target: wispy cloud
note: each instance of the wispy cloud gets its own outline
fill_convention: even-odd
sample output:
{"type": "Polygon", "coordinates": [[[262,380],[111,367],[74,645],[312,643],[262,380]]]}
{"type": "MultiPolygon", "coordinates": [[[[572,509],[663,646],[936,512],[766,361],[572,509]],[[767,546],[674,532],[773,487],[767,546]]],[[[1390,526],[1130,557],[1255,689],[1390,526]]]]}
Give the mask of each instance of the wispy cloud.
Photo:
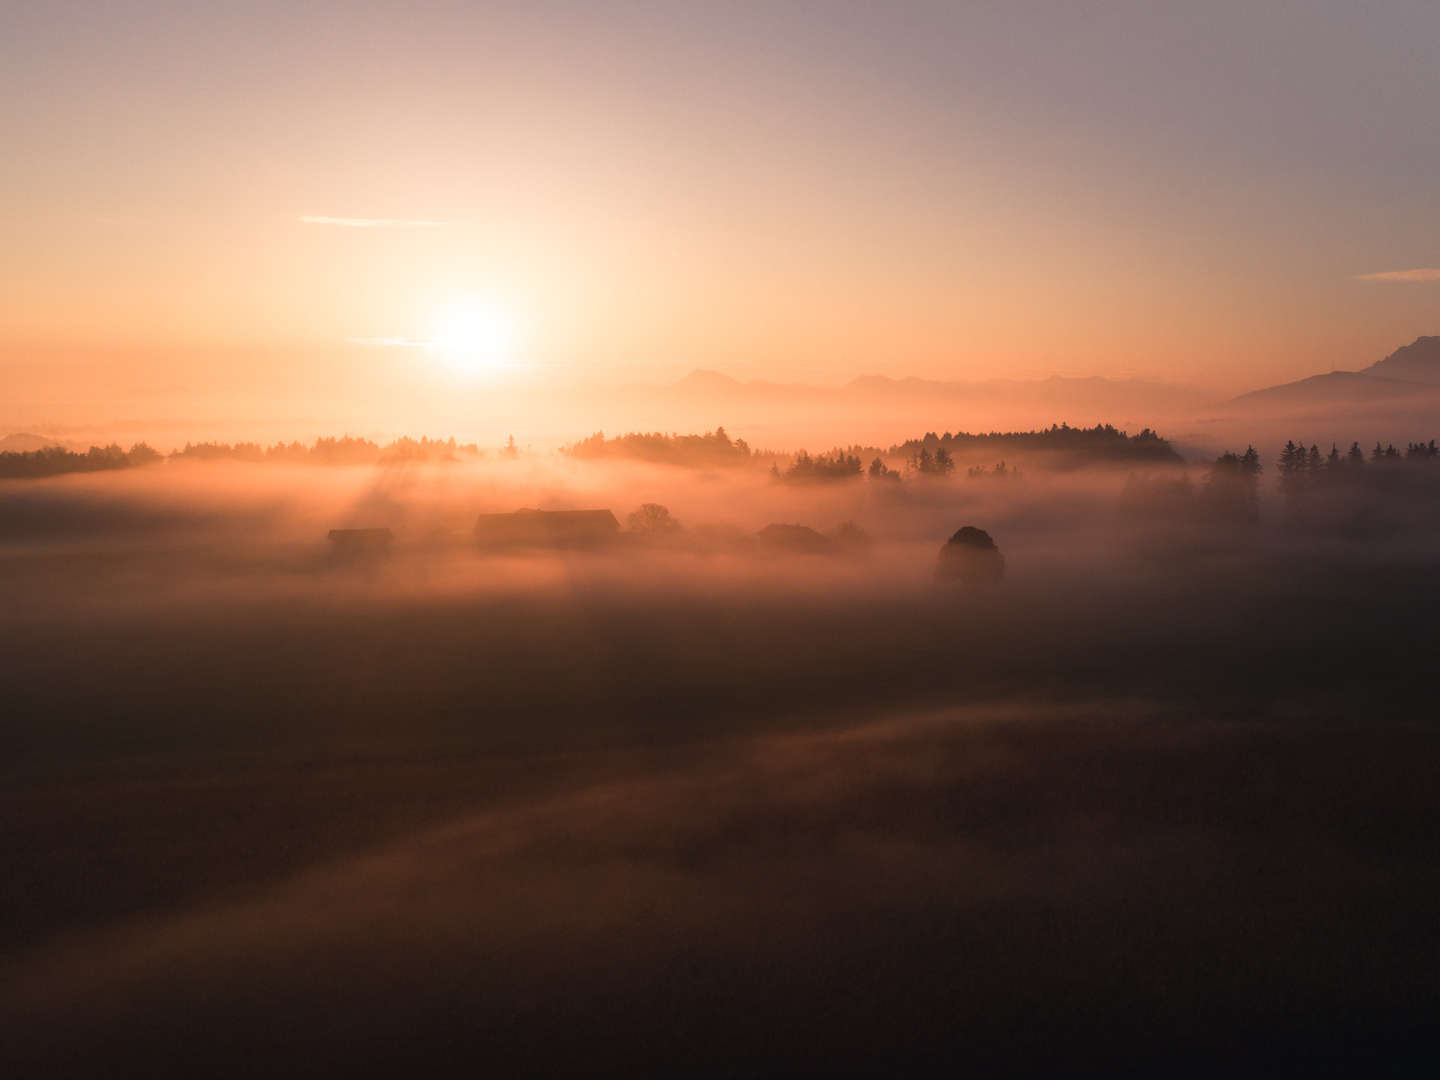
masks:
{"type": "Polygon", "coordinates": [[[349,228],[402,228],[406,227],[427,228],[444,226],[447,222],[419,219],[361,218],[303,215],[298,218],[301,223],[334,226],[349,228]]]}
{"type": "Polygon", "coordinates": [[[348,343],[369,346],[382,347],[427,348],[432,343],[410,339],[403,337],[353,337],[346,339],[348,343]]]}
{"type": "Polygon", "coordinates": [[[1418,268],[1414,269],[1379,272],[1357,275],[1355,280],[1363,280],[1408,283],[1416,283],[1440,281],[1440,268],[1418,268]]]}

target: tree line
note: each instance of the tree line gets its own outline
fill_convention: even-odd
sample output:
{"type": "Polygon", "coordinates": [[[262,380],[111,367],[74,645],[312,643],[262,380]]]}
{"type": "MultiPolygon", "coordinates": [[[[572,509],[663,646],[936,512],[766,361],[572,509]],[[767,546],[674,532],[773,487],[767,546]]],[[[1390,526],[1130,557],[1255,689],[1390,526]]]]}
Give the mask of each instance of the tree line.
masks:
{"type": "MultiPolygon", "coordinates": [[[[1416,469],[1440,460],[1440,447],[1434,439],[1427,442],[1409,442],[1402,453],[1393,443],[1377,442],[1368,453],[1356,441],[1344,452],[1333,442],[1328,453],[1322,453],[1318,445],[1289,440],[1277,456],[1278,488],[1291,503],[1301,501],[1313,493],[1364,489],[1410,491],[1414,479],[1432,480],[1430,472],[1416,469]]],[[[1259,453],[1251,445],[1242,453],[1227,450],[1210,465],[1205,482],[1205,494],[1216,511],[1252,517],[1258,516],[1259,484],[1263,468],[1259,453]]]]}
{"type": "Polygon", "coordinates": [[[663,464],[700,467],[745,465],[757,456],[744,439],[731,439],[722,426],[702,435],[653,432],[632,432],[609,438],[601,431],[562,448],[560,452],[581,460],[624,458],[663,464]]]}
{"type": "Polygon", "coordinates": [[[453,437],[446,440],[403,437],[383,445],[367,439],[347,436],[318,438],[313,444],[278,442],[268,447],[258,443],[187,442],[184,447],[164,456],[144,442],[133,444],[128,451],[116,443],[79,452],[56,446],[25,452],[0,452],[0,478],[28,478],[132,468],[168,461],[206,462],[227,461],[324,465],[361,465],[450,462],[480,458],[483,453],[475,443],[459,444],[453,437]]]}
{"type": "MultiPolygon", "coordinates": [[[[844,481],[866,476],[871,482],[899,484],[906,477],[915,480],[945,480],[956,471],[955,458],[941,445],[933,450],[922,444],[896,469],[877,453],[862,471],[862,455],[874,452],[874,448],[852,447],[848,449],[837,449],[815,456],[802,449],[783,471],[776,462],[770,468],[772,479],[785,482],[802,483],[844,481]]],[[[1001,460],[992,469],[981,464],[966,469],[967,479],[1010,479],[1020,477],[1020,471],[1001,460]]]]}
{"type": "Polygon", "coordinates": [[[888,455],[911,460],[923,449],[934,455],[941,449],[949,455],[973,456],[974,451],[983,451],[994,460],[1005,454],[1032,453],[1063,453],[1077,464],[1098,463],[1181,463],[1182,459],[1167,440],[1147,427],[1133,437],[1109,424],[1096,424],[1093,428],[1075,427],[1062,423],[1038,430],[978,433],[961,432],[938,434],[932,432],[891,447],[888,455]]]}
{"type": "Polygon", "coordinates": [[[1328,454],[1322,454],[1317,444],[1312,443],[1307,450],[1303,442],[1287,441],[1278,458],[1279,484],[1285,493],[1292,495],[1313,487],[1382,476],[1369,467],[1390,467],[1399,464],[1427,464],[1440,458],[1440,449],[1433,438],[1428,443],[1410,442],[1403,453],[1392,443],[1383,444],[1378,440],[1369,454],[1355,441],[1343,454],[1334,442],[1328,454]]]}
{"type": "Polygon", "coordinates": [[[0,478],[24,478],[103,471],[142,466],[162,460],[162,455],[143,441],[132,445],[128,451],[119,445],[113,443],[103,447],[92,446],[85,452],[76,452],[59,446],[47,447],[32,451],[12,451],[0,452],[0,478]]]}
{"type": "Polygon", "coordinates": [[[842,481],[858,478],[862,473],[862,462],[858,455],[839,449],[812,457],[808,452],[802,449],[784,471],[780,470],[778,463],[771,464],[771,478],[789,483],[808,483],[842,481]]]}

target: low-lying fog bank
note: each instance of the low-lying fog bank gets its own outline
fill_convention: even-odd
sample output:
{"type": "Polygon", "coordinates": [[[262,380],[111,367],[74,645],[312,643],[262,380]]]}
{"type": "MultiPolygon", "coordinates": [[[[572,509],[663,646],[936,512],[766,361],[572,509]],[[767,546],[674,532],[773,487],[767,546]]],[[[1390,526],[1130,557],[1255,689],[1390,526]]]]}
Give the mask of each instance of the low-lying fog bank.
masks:
{"type": "Polygon", "coordinates": [[[420,739],[406,756],[269,764],[226,776],[92,778],[10,799],[5,829],[53,850],[18,864],[22,888],[58,877],[106,898],[55,897],[80,928],[15,958],[0,996],[7,1061],[54,1070],[114,1067],[379,1071],[474,1064],[549,1073],[627,1068],[720,1072],[750,1069],[1083,1071],[1121,1066],[1198,1073],[1226,1065],[1300,1071],[1425,1062],[1436,987],[1433,838],[1439,822],[1430,782],[1438,735],[1431,727],[1313,728],[1271,721],[1219,725],[1132,700],[1091,706],[993,705],[872,719],[838,731],[756,736],[701,748],[480,758],[442,754],[420,739]]]}
{"type": "Polygon", "coordinates": [[[1440,562],[1433,545],[1434,503],[1356,504],[1338,490],[1302,504],[1263,493],[1255,516],[1183,488],[1183,469],[903,484],[781,485],[757,476],[538,459],[457,469],[328,470],[182,466],[0,486],[0,578],[4,591],[0,933],[2,1061],[194,1067],[232,1053],[267,1066],[396,1068],[463,1055],[481,1067],[714,1069],[1010,1067],[1019,1070],[1304,1060],[1422,1060],[1440,953],[1433,925],[1436,731],[1431,712],[1440,562]],[[523,508],[610,508],[624,527],[599,550],[480,550],[472,533],[478,514],[523,508]],[[1006,558],[1003,582],[970,587],[935,580],[938,549],[963,524],[989,531],[1006,558]],[[851,521],[866,537],[814,555],[755,537],[769,523],[809,525],[824,535],[851,521]],[[355,560],[332,557],[330,528],[389,528],[394,544],[355,560]],[[627,516],[646,502],[667,506],[680,530],[631,531],[627,516]]]}

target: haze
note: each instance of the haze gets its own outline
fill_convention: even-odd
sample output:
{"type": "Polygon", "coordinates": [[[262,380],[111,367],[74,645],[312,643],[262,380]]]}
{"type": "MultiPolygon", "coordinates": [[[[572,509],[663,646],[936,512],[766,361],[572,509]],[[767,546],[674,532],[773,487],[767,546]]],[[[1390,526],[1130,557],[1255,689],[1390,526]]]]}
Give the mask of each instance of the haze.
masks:
{"type": "Polygon", "coordinates": [[[152,3],[12,5],[0,23],[0,136],[9,150],[0,186],[0,344],[7,429],[131,422],[226,425],[235,437],[352,431],[560,439],[527,397],[509,404],[509,389],[670,381],[693,369],[831,386],[865,373],[952,379],[1130,374],[1232,394],[1334,368],[1358,368],[1433,327],[1440,242],[1431,179],[1440,168],[1431,104],[1440,96],[1440,13],[1424,1],[1364,7],[1329,1],[1303,5],[835,4],[249,4],[230,8],[152,3]],[[356,342],[431,341],[453,310],[478,303],[502,309],[518,338],[513,365],[467,376],[413,348],[356,342]]]}
{"type": "Polygon", "coordinates": [[[1440,4],[1425,2],[750,2],[53,3],[0,8],[0,1076],[1440,1075],[1436,658],[1440,653],[1440,4]]]}

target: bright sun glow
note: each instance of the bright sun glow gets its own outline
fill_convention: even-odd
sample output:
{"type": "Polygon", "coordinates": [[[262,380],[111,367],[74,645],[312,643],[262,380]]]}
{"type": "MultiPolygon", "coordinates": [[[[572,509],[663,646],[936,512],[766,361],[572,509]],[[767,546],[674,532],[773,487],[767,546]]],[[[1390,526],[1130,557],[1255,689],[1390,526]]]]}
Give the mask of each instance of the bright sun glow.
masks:
{"type": "Polygon", "coordinates": [[[502,310],[490,305],[474,304],[453,310],[436,320],[435,330],[430,340],[430,349],[456,374],[475,375],[510,366],[515,362],[516,330],[513,320],[502,310]]]}

